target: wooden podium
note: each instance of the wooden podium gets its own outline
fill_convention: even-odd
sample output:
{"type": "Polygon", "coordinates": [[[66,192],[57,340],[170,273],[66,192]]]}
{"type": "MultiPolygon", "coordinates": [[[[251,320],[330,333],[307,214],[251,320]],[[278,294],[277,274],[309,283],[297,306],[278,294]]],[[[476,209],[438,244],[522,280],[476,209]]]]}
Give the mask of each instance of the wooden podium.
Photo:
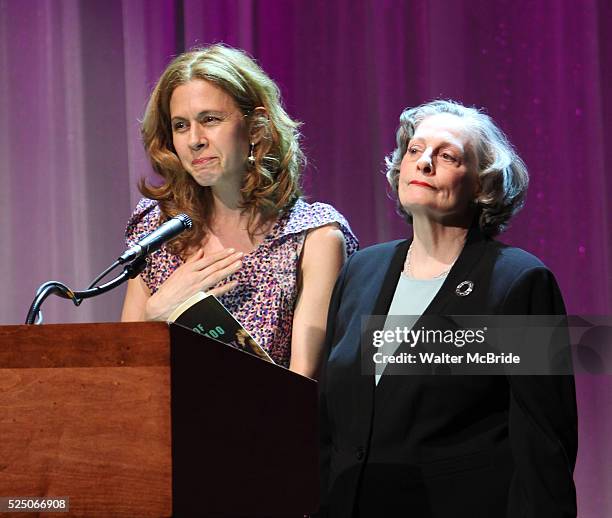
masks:
{"type": "Polygon", "coordinates": [[[175,325],[160,323],[66,324],[35,326],[0,326],[0,497],[69,497],[70,516],[96,517],[195,516],[228,517],[300,517],[316,510],[318,503],[318,455],[316,382],[175,325]]]}

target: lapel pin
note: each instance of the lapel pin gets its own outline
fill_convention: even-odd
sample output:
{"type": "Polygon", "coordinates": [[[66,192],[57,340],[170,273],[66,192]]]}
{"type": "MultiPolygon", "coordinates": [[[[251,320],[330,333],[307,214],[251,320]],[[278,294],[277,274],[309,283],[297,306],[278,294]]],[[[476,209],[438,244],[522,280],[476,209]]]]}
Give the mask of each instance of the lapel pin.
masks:
{"type": "Polygon", "coordinates": [[[474,283],[472,281],[466,280],[458,284],[455,290],[455,292],[458,296],[462,296],[463,297],[468,295],[472,292],[474,287],[474,283]]]}

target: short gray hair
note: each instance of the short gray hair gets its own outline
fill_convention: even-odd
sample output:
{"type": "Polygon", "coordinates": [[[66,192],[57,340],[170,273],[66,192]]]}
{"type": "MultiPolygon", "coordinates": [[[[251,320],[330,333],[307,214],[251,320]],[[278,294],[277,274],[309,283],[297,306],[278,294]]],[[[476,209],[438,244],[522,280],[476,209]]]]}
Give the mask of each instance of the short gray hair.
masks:
{"type": "MultiPolygon", "coordinates": [[[[418,126],[425,118],[439,114],[450,114],[459,117],[466,123],[474,138],[475,148],[478,161],[478,173],[481,186],[481,190],[475,202],[478,210],[478,219],[480,228],[486,235],[494,236],[506,229],[510,219],[523,207],[529,180],[528,172],[525,164],[516,152],[506,136],[490,117],[478,109],[464,106],[454,101],[446,100],[435,100],[413,108],[405,109],[400,116],[400,124],[396,136],[397,148],[385,158],[386,168],[386,176],[397,197],[398,191],[398,182],[401,162],[407,150],[408,144],[418,126]]],[[[402,207],[398,197],[398,211],[412,224],[412,216],[402,207]]]]}

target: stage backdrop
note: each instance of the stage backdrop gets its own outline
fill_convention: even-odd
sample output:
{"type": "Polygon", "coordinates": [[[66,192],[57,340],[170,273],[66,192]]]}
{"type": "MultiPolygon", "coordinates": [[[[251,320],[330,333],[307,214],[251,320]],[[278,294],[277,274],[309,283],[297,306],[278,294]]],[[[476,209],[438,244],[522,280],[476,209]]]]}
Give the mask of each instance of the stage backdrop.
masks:
{"type": "MultiPolygon", "coordinates": [[[[0,241],[0,323],[21,323],[38,284],[52,278],[81,289],[123,250],[123,228],[139,196],[135,184],[149,169],[141,148],[138,123],[154,81],[172,56],[193,46],[221,41],[248,50],[281,86],[289,113],[303,122],[304,145],[309,158],[304,183],[309,199],[330,202],[346,215],[363,246],[408,235],[410,230],[395,213],[382,172],[384,156],[392,150],[400,110],[434,98],[450,98],[485,108],[499,122],[529,166],[532,180],[526,207],[501,239],[535,253],[555,272],[571,313],[612,314],[610,170],[612,110],[612,3],[606,0],[499,0],[430,1],[334,0],[285,1],[265,0],[0,0],[0,241]]],[[[612,516],[612,406],[610,377],[578,377],[581,449],[576,473],[581,518],[612,516]]],[[[68,301],[48,300],[44,311],[47,322],[108,321],[119,319],[122,291],[73,307],[68,301]]]]}

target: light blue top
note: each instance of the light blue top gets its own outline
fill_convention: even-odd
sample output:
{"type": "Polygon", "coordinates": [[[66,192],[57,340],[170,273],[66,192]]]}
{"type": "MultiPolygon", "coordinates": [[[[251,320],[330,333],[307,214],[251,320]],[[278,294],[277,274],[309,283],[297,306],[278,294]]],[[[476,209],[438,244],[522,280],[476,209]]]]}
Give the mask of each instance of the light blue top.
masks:
{"type": "MultiPolygon", "coordinates": [[[[394,329],[398,325],[411,329],[418,319],[424,312],[430,304],[446,279],[446,275],[432,279],[415,279],[408,277],[402,272],[399,279],[388,313],[384,328],[386,330],[394,329]],[[389,316],[399,316],[405,317],[403,318],[388,319],[389,316]]],[[[390,355],[394,354],[401,344],[400,342],[393,342],[389,343],[385,343],[380,349],[383,355],[390,355]]],[[[375,382],[377,386],[387,364],[379,364],[376,367],[375,382]]]]}

